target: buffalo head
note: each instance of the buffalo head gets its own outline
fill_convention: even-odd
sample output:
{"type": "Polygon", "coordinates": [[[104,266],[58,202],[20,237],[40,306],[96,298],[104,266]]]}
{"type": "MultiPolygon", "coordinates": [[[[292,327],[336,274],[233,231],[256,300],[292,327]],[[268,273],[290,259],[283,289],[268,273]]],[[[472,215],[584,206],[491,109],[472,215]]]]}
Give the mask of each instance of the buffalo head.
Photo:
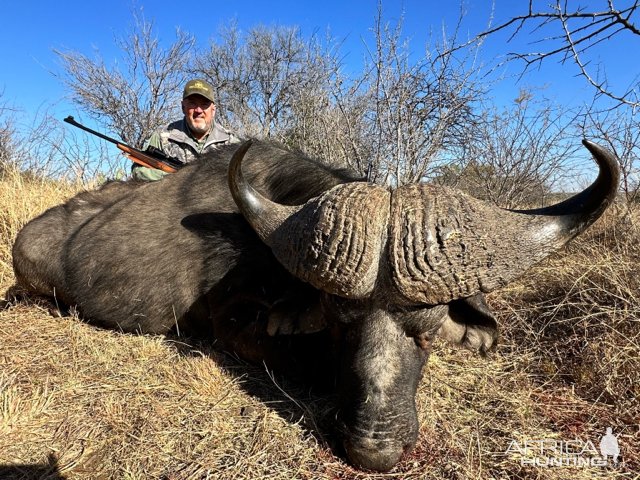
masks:
{"type": "Polygon", "coordinates": [[[341,184],[299,206],[280,205],[264,197],[247,182],[242,174],[241,163],[250,141],[236,151],[229,168],[229,184],[232,195],[241,212],[259,236],[272,250],[276,258],[289,272],[324,292],[323,314],[339,340],[341,399],[340,419],[347,456],[357,466],[380,471],[389,470],[416,441],[418,429],[415,401],[415,394],[433,337],[453,322],[456,315],[490,316],[477,296],[504,286],[580,233],[600,216],[615,197],[619,179],[618,162],[609,152],[590,142],[583,141],[598,163],[600,171],[596,181],[583,192],[555,206],[530,211],[501,209],[451,189],[427,185],[411,185],[393,189],[366,183],[341,184]]]}

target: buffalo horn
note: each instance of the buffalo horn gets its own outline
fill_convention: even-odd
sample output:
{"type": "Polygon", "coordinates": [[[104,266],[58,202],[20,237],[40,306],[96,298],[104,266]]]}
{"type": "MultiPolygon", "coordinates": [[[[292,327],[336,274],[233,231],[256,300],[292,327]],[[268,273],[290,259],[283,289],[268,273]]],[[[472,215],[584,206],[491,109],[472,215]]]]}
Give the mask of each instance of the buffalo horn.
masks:
{"type": "Polygon", "coordinates": [[[378,271],[380,256],[386,236],[390,202],[388,189],[364,183],[350,183],[338,185],[301,206],[291,207],[280,205],[264,197],[247,182],[242,172],[241,162],[250,145],[248,141],[239,148],[232,158],[229,171],[229,184],[232,195],[240,210],[259,236],[272,250],[278,261],[294,275],[319,289],[348,298],[362,298],[373,291],[378,271]]]}
{"type": "Polygon", "coordinates": [[[414,302],[433,304],[440,304],[498,288],[521,275],[525,270],[565,244],[592,224],[615,198],[619,181],[619,169],[617,160],[610,152],[586,140],[582,143],[589,149],[599,166],[599,174],[595,182],[584,191],[554,206],[532,210],[509,210],[498,208],[457,191],[428,185],[408,185],[395,191],[392,198],[389,252],[393,282],[401,295],[414,302]]]}
{"type": "Polygon", "coordinates": [[[229,177],[230,189],[236,204],[263,241],[270,246],[275,256],[292,274],[322,290],[349,298],[361,298],[371,294],[375,288],[380,262],[388,262],[391,282],[398,294],[411,302],[433,305],[488,292],[505,285],[583,231],[599,217],[616,196],[619,180],[619,169],[617,159],[605,149],[585,140],[584,145],[589,149],[599,166],[599,174],[595,182],[583,192],[554,206],[531,210],[512,210],[502,209],[452,189],[422,184],[403,186],[392,192],[382,187],[359,182],[338,185],[301,206],[287,207],[268,200],[250,186],[242,174],[241,162],[250,144],[241,146],[231,160],[229,177]]]}

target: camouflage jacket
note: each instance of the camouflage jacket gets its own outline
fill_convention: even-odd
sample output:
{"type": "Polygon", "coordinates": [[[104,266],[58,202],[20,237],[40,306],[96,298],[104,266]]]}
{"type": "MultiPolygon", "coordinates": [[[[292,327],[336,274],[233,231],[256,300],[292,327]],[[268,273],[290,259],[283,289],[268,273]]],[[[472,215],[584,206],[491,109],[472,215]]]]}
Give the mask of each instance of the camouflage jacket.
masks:
{"type": "MultiPolygon", "coordinates": [[[[143,151],[151,146],[157,148],[167,155],[172,157],[183,163],[188,163],[213,150],[222,145],[239,142],[238,138],[216,122],[214,122],[211,131],[199,142],[192,137],[184,119],[172,123],[154,132],[144,145],[143,151]]],[[[143,167],[134,163],[132,170],[132,176],[137,179],[149,181],[158,180],[167,174],[161,171],[143,167]]]]}

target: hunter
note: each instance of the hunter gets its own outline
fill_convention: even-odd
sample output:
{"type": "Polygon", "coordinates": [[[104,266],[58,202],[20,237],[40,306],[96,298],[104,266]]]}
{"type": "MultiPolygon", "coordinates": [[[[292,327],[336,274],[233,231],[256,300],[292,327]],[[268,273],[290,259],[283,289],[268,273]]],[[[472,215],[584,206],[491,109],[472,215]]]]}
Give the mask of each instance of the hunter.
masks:
{"type": "MultiPolygon", "coordinates": [[[[142,148],[152,154],[158,151],[183,163],[188,163],[198,158],[202,155],[222,145],[239,142],[238,138],[225,128],[215,121],[216,106],[213,89],[210,84],[201,79],[192,79],[185,85],[181,105],[183,118],[155,131],[142,148]]],[[[150,181],[158,180],[165,176],[165,172],[135,164],[132,168],[132,177],[139,180],[150,181]]]]}

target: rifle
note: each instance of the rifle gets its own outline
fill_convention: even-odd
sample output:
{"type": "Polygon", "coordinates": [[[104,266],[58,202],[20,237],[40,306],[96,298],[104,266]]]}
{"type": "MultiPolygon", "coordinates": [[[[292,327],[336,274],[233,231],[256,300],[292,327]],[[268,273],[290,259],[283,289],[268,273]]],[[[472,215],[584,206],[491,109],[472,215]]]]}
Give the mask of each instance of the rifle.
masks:
{"type": "Polygon", "coordinates": [[[138,164],[150,168],[160,170],[167,173],[173,173],[185,165],[172,157],[168,156],[158,149],[150,146],[146,151],[137,149],[76,122],[73,116],[67,116],[63,121],[99,137],[116,145],[129,159],[138,164]]]}

